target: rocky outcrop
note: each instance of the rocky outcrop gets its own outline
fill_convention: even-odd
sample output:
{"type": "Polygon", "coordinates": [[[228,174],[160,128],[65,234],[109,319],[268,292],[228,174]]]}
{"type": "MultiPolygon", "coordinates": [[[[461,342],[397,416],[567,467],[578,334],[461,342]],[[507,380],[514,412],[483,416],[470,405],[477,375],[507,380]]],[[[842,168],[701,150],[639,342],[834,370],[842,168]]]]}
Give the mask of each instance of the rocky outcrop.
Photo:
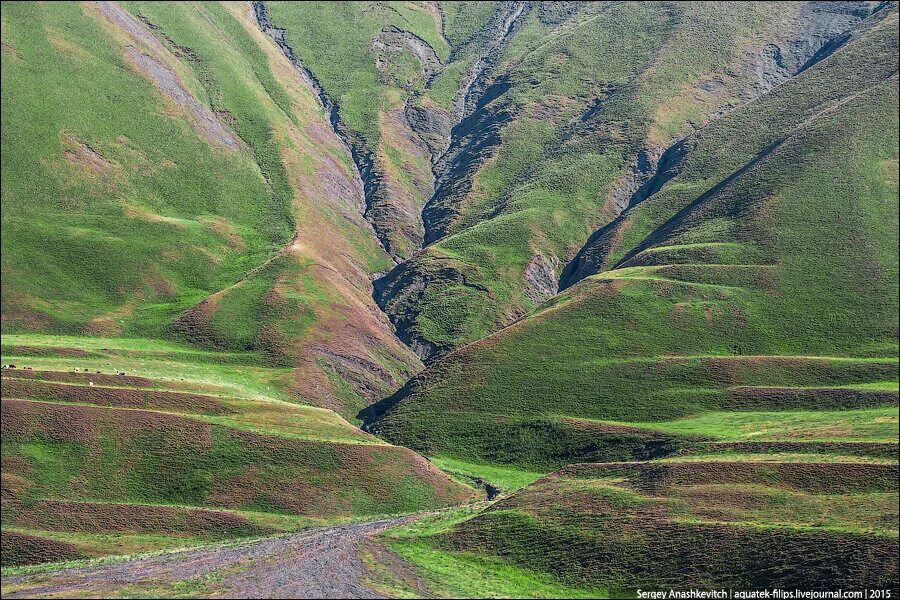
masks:
{"type": "Polygon", "coordinates": [[[374,299],[388,316],[396,331],[398,338],[406,344],[424,361],[429,361],[452,350],[451,346],[429,339],[419,328],[418,321],[426,306],[426,290],[430,290],[431,294],[439,294],[442,288],[450,286],[462,286],[471,287],[480,293],[489,294],[488,289],[472,281],[450,261],[443,260],[424,254],[403,263],[374,283],[374,299]]]}
{"type": "Polygon", "coordinates": [[[380,71],[384,71],[390,62],[389,55],[408,51],[417,59],[421,66],[423,84],[428,85],[436,74],[442,69],[442,63],[432,47],[425,41],[411,32],[392,26],[385,26],[374,39],[371,44],[370,49],[375,55],[375,66],[380,71]]]}
{"type": "MultiPolygon", "coordinates": [[[[472,113],[480,102],[487,83],[485,76],[496,63],[520,23],[520,19],[529,13],[530,7],[529,2],[506,2],[500,4],[494,16],[479,37],[484,40],[482,48],[476,56],[466,74],[461,80],[460,87],[453,101],[453,111],[459,122],[472,113]]],[[[458,49],[451,56],[452,62],[459,53],[458,49]]]]}
{"type": "Polygon", "coordinates": [[[542,253],[537,253],[531,259],[526,266],[524,273],[525,288],[524,293],[534,305],[538,305],[558,294],[558,273],[560,261],[556,256],[546,257],[542,253]]]}
{"type": "Polygon", "coordinates": [[[793,25],[784,40],[764,46],[758,68],[758,87],[760,93],[765,92],[786,79],[796,75],[827,57],[851,39],[851,29],[863,20],[883,8],[884,2],[872,1],[868,2],[807,2],[801,7],[793,25]]]}
{"type": "Polygon", "coordinates": [[[405,115],[407,123],[427,148],[431,157],[439,156],[446,151],[448,142],[454,123],[453,115],[448,111],[432,103],[427,106],[423,106],[412,101],[407,101],[405,108],[405,115]]]}
{"type": "Polygon", "coordinates": [[[660,157],[663,149],[656,147],[639,149],[632,158],[625,172],[609,194],[607,206],[615,217],[635,202],[638,191],[645,187],[650,180],[655,178],[660,157]]]}
{"type": "MultiPolygon", "coordinates": [[[[509,107],[496,100],[510,88],[510,82],[504,78],[491,78],[489,74],[516,30],[522,17],[528,14],[531,5],[525,2],[510,2],[501,4],[493,18],[480,34],[481,47],[461,81],[450,110],[452,125],[442,147],[436,140],[431,144],[443,151],[434,154],[433,169],[435,182],[433,195],[426,204],[422,215],[425,232],[424,244],[427,245],[446,235],[453,218],[458,212],[461,201],[472,188],[472,179],[479,165],[492,155],[500,142],[499,134],[503,125],[513,119],[509,107]]],[[[458,56],[460,49],[456,49],[451,56],[451,61],[458,56]]]]}
{"type": "Polygon", "coordinates": [[[453,128],[451,146],[437,162],[434,169],[436,175],[434,193],[423,209],[422,215],[425,232],[424,245],[431,244],[449,233],[454,219],[459,213],[463,200],[472,189],[475,176],[479,166],[494,155],[501,142],[501,129],[515,117],[511,107],[497,99],[510,87],[506,81],[499,81],[489,88],[474,112],[453,128]]]}

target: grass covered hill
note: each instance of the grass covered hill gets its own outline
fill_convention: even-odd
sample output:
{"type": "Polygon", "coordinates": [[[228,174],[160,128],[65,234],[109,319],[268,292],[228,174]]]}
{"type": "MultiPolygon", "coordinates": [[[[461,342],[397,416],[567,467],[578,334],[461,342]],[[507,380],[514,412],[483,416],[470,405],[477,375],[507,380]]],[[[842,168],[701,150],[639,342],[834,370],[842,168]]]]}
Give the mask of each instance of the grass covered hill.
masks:
{"type": "MultiPolygon", "coordinates": [[[[569,465],[479,512],[455,511],[434,520],[386,533],[383,538],[387,546],[411,562],[431,590],[448,595],[474,595],[483,590],[499,590],[507,597],[634,597],[637,589],[859,589],[870,585],[897,593],[897,463],[851,460],[816,462],[815,456],[773,456],[767,460],[735,454],[721,460],[690,460],[569,465]]],[[[384,577],[384,591],[398,596],[404,582],[384,577]]]]}
{"type": "Polygon", "coordinates": [[[0,11],[2,198],[2,524],[4,594],[52,593],[269,595],[318,587],[392,597],[617,597],[655,588],[896,589],[900,404],[898,232],[898,4],[894,2],[4,2],[0,11]],[[66,570],[52,562],[101,558],[66,570]]]}
{"type": "Polygon", "coordinates": [[[181,339],[213,350],[262,352],[270,363],[295,367],[295,397],[350,414],[396,387],[419,367],[418,359],[398,341],[371,297],[371,275],[392,265],[362,215],[363,195],[350,155],[332,130],[312,87],[261,31],[244,4],[128,3],[10,4],[3,8],[3,333],[36,332],[181,339]]]}
{"type": "Polygon", "coordinates": [[[471,498],[475,491],[456,482],[410,450],[389,445],[349,424],[333,411],[291,403],[284,384],[291,370],[269,367],[257,354],[196,351],[182,345],[141,340],[20,335],[3,337],[2,362],[17,366],[2,372],[2,530],[4,566],[138,552],[294,531],[309,526],[441,507],[471,498]]]}
{"type": "MultiPolygon", "coordinates": [[[[584,251],[596,271],[523,319],[434,363],[395,395],[368,410],[375,432],[421,451],[465,458],[555,468],[572,461],[623,460],[623,454],[651,452],[641,435],[635,438],[623,422],[660,424],[717,413],[723,424],[748,412],[804,411],[814,421],[819,411],[846,411],[885,425],[879,440],[896,442],[898,301],[897,256],[897,10],[891,6],[865,22],[845,46],[804,72],[684,139],[682,156],[661,176],[660,189],[592,236],[584,251]]],[[[774,433],[766,439],[862,439],[854,426],[824,433],[774,433]]],[[[709,439],[718,439],[715,420],[707,418],[709,439]]]]}
{"type": "MultiPolygon", "coordinates": [[[[652,187],[651,179],[677,151],[676,143],[685,135],[771,89],[821,56],[818,51],[876,8],[875,3],[596,3],[523,3],[498,48],[486,56],[478,87],[465,89],[462,117],[450,133],[448,150],[434,160],[435,190],[423,209],[426,247],[376,283],[376,298],[395,324],[401,339],[407,340],[426,361],[490,334],[526,314],[571,283],[571,263],[592,231],[609,224],[652,187]]],[[[470,52],[468,45],[453,48],[451,60],[426,96],[439,104],[445,86],[470,52]]]]}
{"type": "Polygon", "coordinates": [[[628,197],[649,177],[667,147],[690,130],[755,97],[806,66],[824,45],[878,8],[876,2],[852,5],[772,4],[477,2],[431,3],[270,3],[255,3],[283,47],[315,83],[364,181],[367,217],[385,248],[400,264],[376,283],[376,298],[406,342],[427,360],[491,333],[556,294],[566,267],[592,230],[613,220],[628,203],[628,197]]]}

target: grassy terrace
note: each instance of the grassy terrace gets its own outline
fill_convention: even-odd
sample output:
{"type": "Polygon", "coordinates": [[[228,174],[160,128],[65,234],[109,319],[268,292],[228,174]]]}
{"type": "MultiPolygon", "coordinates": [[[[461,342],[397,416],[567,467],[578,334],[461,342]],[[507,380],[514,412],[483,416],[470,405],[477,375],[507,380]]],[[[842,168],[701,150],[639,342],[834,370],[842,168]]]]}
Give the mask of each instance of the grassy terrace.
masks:
{"type": "Polygon", "coordinates": [[[3,513],[4,565],[132,553],[293,531],[316,524],[335,523],[446,506],[474,496],[473,489],[454,481],[410,451],[389,445],[353,426],[333,411],[288,401],[281,377],[286,370],[261,366],[253,353],[217,354],[163,341],[27,335],[3,336],[2,362],[16,367],[3,370],[3,513]]]}
{"type": "Polygon", "coordinates": [[[898,437],[898,407],[884,407],[873,409],[833,411],[721,412],[712,412],[680,420],[657,423],[628,423],[623,425],[679,435],[696,436],[719,441],[810,441],[814,440],[829,441],[897,442],[898,437]]]}
{"type": "MultiPolygon", "coordinates": [[[[829,588],[876,580],[887,586],[895,575],[898,503],[896,461],[873,461],[847,457],[823,460],[819,455],[731,455],[726,458],[697,456],[683,459],[630,463],[573,465],[543,478],[485,508],[453,509],[384,534],[381,541],[412,564],[432,592],[442,595],[480,595],[540,597],[630,597],[639,589],[695,584],[749,586],[762,569],[773,582],[829,588]],[[770,550],[777,546],[792,554],[788,564],[770,550]]],[[[378,580],[384,592],[411,593],[402,582],[385,577],[378,580]]]]}
{"type": "MultiPolygon", "coordinates": [[[[579,598],[608,598],[608,592],[602,588],[566,585],[546,573],[530,570],[501,559],[474,552],[449,550],[431,543],[432,536],[438,536],[476,516],[483,510],[484,506],[471,506],[446,510],[432,517],[426,517],[408,525],[392,529],[380,538],[386,546],[409,563],[423,580],[429,591],[439,597],[464,597],[579,598]]],[[[371,565],[372,582],[377,590],[392,597],[409,597],[412,591],[401,581],[376,565],[371,565]]]]}

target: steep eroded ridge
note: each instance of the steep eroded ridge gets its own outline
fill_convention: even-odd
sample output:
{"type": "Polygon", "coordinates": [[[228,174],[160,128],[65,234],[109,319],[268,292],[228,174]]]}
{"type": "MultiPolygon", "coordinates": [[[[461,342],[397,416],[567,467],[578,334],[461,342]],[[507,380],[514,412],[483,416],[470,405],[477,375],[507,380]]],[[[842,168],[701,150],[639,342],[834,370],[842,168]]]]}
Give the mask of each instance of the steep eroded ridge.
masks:
{"type": "Polygon", "coordinates": [[[342,123],[340,116],[340,109],[328,96],[321,84],[315,76],[302,62],[287,43],[285,37],[285,29],[276,27],[271,21],[264,3],[260,1],[251,2],[253,16],[262,31],[273,40],[285,56],[295,67],[301,76],[313,90],[328,118],[333,130],[352,159],[355,174],[363,193],[364,203],[360,208],[371,224],[379,242],[388,254],[396,261],[397,257],[391,249],[390,241],[370,217],[375,197],[382,183],[382,177],[377,171],[374,159],[361,140],[342,123]]]}
{"type": "MultiPolygon", "coordinates": [[[[764,46],[757,62],[758,79],[743,104],[748,104],[838,51],[867,25],[867,20],[883,11],[889,4],[885,2],[833,2],[827,3],[809,2],[802,6],[783,40],[770,42],[764,46]]],[[[734,106],[718,109],[705,124],[665,148],[648,146],[640,149],[633,156],[625,172],[608,196],[613,219],[595,231],[562,270],[559,281],[559,291],[565,290],[588,276],[599,273],[610,267],[608,256],[619,228],[633,208],[658,192],[671,180],[679,174],[691,150],[693,140],[698,132],[734,110],[734,106]]]]}
{"type": "MultiPolygon", "coordinates": [[[[501,143],[500,131],[514,116],[510,108],[497,101],[511,86],[504,77],[494,77],[492,72],[503,51],[531,8],[528,2],[501,3],[485,27],[472,39],[451,51],[449,63],[460,60],[466,50],[477,46],[476,54],[461,80],[448,111],[433,106],[425,107],[419,104],[417,94],[407,100],[405,110],[406,120],[410,127],[428,147],[431,153],[433,185],[432,194],[423,207],[421,217],[424,233],[423,248],[446,236],[454,218],[458,215],[460,203],[472,189],[473,179],[480,166],[489,160],[501,143]]],[[[418,256],[412,256],[383,277],[375,281],[375,300],[390,318],[399,338],[406,343],[424,360],[432,359],[448,349],[416,332],[421,302],[431,281],[474,287],[482,293],[489,293],[484,286],[469,282],[465,274],[448,264],[436,268],[424,264],[418,256]]],[[[428,78],[427,85],[433,84],[433,78],[428,78]]]]}
{"type": "MultiPolygon", "coordinates": [[[[512,114],[502,108],[486,109],[490,104],[511,87],[503,78],[493,79],[490,73],[515,32],[520,20],[531,10],[528,2],[511,2],[502,4],[484,31],[488,39],[468,70],[452,103],[453,122],[443,152],[433,158],[434,192],[423,208],[422,217],[425,233],[424,245],[428,245],[446,235],[450,222],[458,211],[458,203],[472,187],[472,178],[479,164],[489,158],[494,148],[500,144],[499,129],[512,119],[512,114]]],[[[452,53],[451,62],[458,54],[452,53]]]]}
{"type": "MultiPolygon", "coordinates": [[[[374,149],[361,133],[350,128],[342,118],[341,107],[328,93],[323,84],[288,42],[286,29],[275,25],[264,2],[253,2],[251,14],[262,32],[271,38],[315,93],[335,132],[352,158],[364,200],[361,209],[385,251],[401,266],[422,247],[443,236],[450,218],[457,212],[454,207],[471,188],[473,174],[500,144],[499,129],[513,117],[504,109],[494,111],[495,104],[486,108],[509,87],[505,82],[488,83],[490,73],[530,6],[524,2],[502,3],[482,29],[452,51],[445,65],[430,43],[419,35],[388,23],[381,27],[367,48],[382,81],[407,94],[400,110],[384,109],[381,116],[382,141],[374,149]],[[469,62],[448,109],[426,98],[437,76],[455,59],[469,62]],[[399,180],[396,173],[387,176],[384,169],[391,168],[391,148],[399,148],[425,160],[431,169],[423,174],[412,173],[412,184],[399,180]],[[403,80],[393,66],[407,52],[421,65],[419,80],[403,80]]],[[[432,344],[417,344],[414,336],[406,331],[404,318],[397,312],[386,310],[400,338],[422,356],[431,356],[439,349],[432,344]]],[[[389,305],[387,288],[397,289],[383,281],[375,281],[375,300],[383,310],[389,305]]],[[[396,282],[414,292],[423,288],[402,278],[396,282]]],[[[406,271],[399,265],[383,279],[391,281],[406,271]]],[[[465,276],[449,278],[465,281],[465,276]]],[[[413,279],[420,279],[413,268],[413,279]]]]}

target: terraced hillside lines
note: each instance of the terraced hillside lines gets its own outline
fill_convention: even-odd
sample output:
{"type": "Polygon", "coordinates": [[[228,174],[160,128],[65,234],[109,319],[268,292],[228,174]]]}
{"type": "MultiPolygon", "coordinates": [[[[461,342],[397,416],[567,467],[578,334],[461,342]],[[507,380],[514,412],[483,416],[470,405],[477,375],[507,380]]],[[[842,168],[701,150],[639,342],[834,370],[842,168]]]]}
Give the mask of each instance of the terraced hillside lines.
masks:
{"type": "MultiPolygon", "coordinates": [[[[116,387],[95,386],[91,380],[84,385],[45,384],[3,376],[3,398],[40,402],[88,405],[115,409],[149,411],[186,417],[204,422],[223,424],[231,427],[317,441],[376,444],[377,440],[364,434],[358,429],[339,419],[330,411],[273,400],[247,400],[159,390],[144,390],[116,387]]],[[[54,372],[32,371],[43,378],[54,372]]]]}
{"type": "Polygon", "coordinates": [[[784,587],[794,589],[852,589],[872,585],[897,590],[897,464],[706,462],[673,464],[636,463],[571,465],[542,479],[471,518],[419,537],[419,542],[442,554],[464,551],[506,559],[522,567],[552,574],[562,583],[578,587],[599,587],[627,594],[635,589],[707,587],[741,589],[784,587]]]}
{"type": "Polygon", "coordinates": [[[347,423],[332,411],[285,402],[276,388],[259,385],[264,380],[252,367],[217,365],[215,353],[203,353],[200,362],[191,362],[195,350],[174,344],[97,339],[51,338],[68,345],[61,351],[40,336],[4,336],[4,365],[2,381],[3,511],[4,565],[137,552],[292,531],[314,524],[436,508],[467,500],[477,492],[454,481],[408,449],[391,446],[347,423]],[[38,355],[29,357],[6,354],[8,343],[38,355]],[[81,349],[76,359],[65,348],[81,349]]]}
{"type": "MultiPolygon", "coordinates": [[[[571,462],[642,459],[673,453],[695,441],[813,441],[817,440],[895,442],[898,432],[897,362],[893,359],[836,359],[789,357],[679,357],[608,360],[574,357],[566,368],[566,396],[559,396],[560,384],[542,364],[517,363],[509,375],[499,371],[495,361],[457,366],[447,359],[432,366],[393,397],[368,409],[377,416],[371,428],[388,439],[404,442],[427,454],[445,454],[466,460],[513,464],[549,470],[571,462]],[[455,376],[481,382],[470,390],[456,387],[455,376]],[[832,382],[835,387],[816,387],[824,381],[832,382]]],[[[545,323],[536,342],[543,356],[559,350],[547,347],[554,333],[545,323]]],[[[593,304],[584,308],[591,322],[603,313],[593,304]]],[[[568,314],[560,323],[572,340],[571,321],[568,314]]],[[[572,348],[587,347],[593,338],[588,334],[572,348]]]]}
{"type": "MultiPolygon", "coordinates": [[[[897,8],[892,4],[859,25],[851,40],[827,57],[752,102],[725,115],[693,135],[678,174],[625,214],[597,243],[606,259],[602,271],[565,290],[532,314],[433,363],[392,397],[370,407],[364,416],[371,430],[428,454],[447,455],[464,460],[508,463],[530,468],[556,468],[568,462],[618,460],[649,455],[654,434],[629,432],[587,434],[591,427],[566,422],[567,418],[633,423],[667,422],[709,414],[723,422],[744,412],[826,411],[836,426],[821,422],[807,430],[806,440],[893,442],[896,438],[898,300],[896,238],[898,191],[895,178],[884,170],[895,166],[899,150],[893,126],[897,124],[897,8]],[[834,411],[886,410],[863,418],[889,425],[876,440],[865,439],[874,430],[857,419],[848,427],[834,411]],[[606,438],[628,434],[630,442],[607,445],[606,438]]],[[[664,433],[652,451],[676,452],[681,434],[664,433]]],[[[769,441],[789,441],[794,432],[784,429],[769,441]]]]}

